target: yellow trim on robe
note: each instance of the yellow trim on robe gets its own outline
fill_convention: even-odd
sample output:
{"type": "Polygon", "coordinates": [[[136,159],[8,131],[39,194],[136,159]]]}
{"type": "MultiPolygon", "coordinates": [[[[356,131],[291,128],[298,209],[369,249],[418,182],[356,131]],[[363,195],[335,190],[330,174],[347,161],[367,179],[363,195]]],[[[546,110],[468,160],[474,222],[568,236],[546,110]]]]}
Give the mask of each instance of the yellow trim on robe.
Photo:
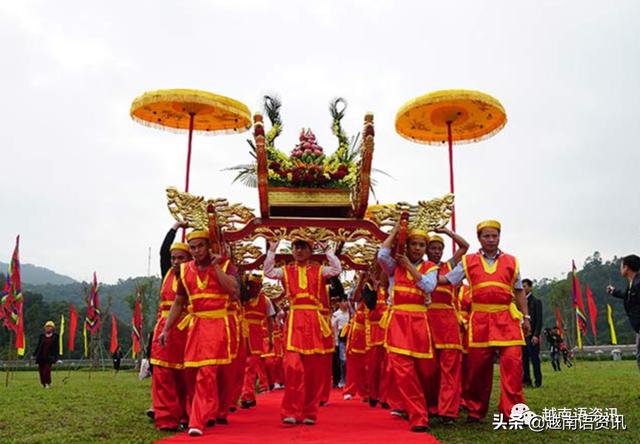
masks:
{"type": "Polygon", "coordinates": [[[495,313],[505,311],[509,311],[515,321],[513,309],[517,309],[513,303],[509,304],[482,304],[472,303],[471,313],[468,322],[469,328],[467,329],[468,335],[468,342],[467,347],[470,348],[499,347],[519,345],[525,345],[524,336],[521,326],[519,329],[521,338],[517,340],[499,341],[497,340],[485,342],[473,342],[473,325],[472,320],[475,312],[482,312],[495,313]]]}
{"type": "Polygon", "coordinates": [[[484,256],[484,254],[480,254],[480,256],[481,264],[486,274],[492,274],[496,272],[498,263],[500,259],[500,256],[496,257],[496,258],[493,263],[494,264],[489,265],[484,256]]]}
{"type": "Polygon", "coordinates": [[[434,309],[448,309],[455,310],[455,307],[449,304],[441,303],[433,303],[428,306],[428,308],[429,310],[434,309]]]}
{"type": "Polygon", "coordinates": [[[205,299],[218,299],[228,297],[228,294],[216,293],[198,293],[198,294],[190,296],[189,298],[190,300],[205,299]]]}
{"type": "Polygon", "coordinates": [[[151,358],[150,361],[151,364],[157,366],[168,368],[177,369],[182,369],[184,368],[184,364],[175,363],[171,363],[153,358],[151,358]]]}
{"type": "Polygon", "coordinates": [[[417,312],[421,312],[426,313],[427,311],[427,307],[423,305],[415,304],[397,304],[399,305],[394,305],[390,307],[391,311],[398,311],[417,312]]]}
{"type": "Polygon", "coordinates": [[[508,285],[501,282],[495,281],[485,281],[480,283],[472,286],[472,290],[475,290],[490,287],[497,287],[501,289],[509,291],[511,294],[513,287],[510,285],[508,285]]]}
{"type": "Polygon", "coordinates": [[[178,325],[178,329],[182,330],[188,326],[191,327],[191,326],[195,320],[194,318],[211,319],[227,318],[228,312],[226,308],[217,310],[208,311],[192,312],[190,307],[188,312],[183,319],[178,325]]]}

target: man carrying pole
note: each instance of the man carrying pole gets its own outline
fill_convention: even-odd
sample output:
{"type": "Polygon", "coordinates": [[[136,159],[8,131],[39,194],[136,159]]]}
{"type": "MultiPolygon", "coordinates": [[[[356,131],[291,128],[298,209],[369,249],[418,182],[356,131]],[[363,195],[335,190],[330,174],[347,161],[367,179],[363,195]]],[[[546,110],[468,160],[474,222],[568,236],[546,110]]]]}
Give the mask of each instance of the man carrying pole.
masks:
{"type": "Polygon", "coordinates": [[[189,425],[188,433],[192,436],[201,436],[208,419],[215,418],[218,411],[218,366],[230,363],[233,357],[230,352],[231,342],[227,308],[231,300],[239,298],[239,284],[235,274],[235,268],[227,258],[211,254],[209,232],[205,230],[196,230],[189,233],[187,238],[193,261],[181,264],[180,275],[175,298],[164,327],[158,338],[159,344],[166,346],[171,329],[181,316],[188,303],[188,312],[178,326],[179,329],[188,329],[184,355],[184,365],[189,373],[188,377],[194,382],[194,389],[188,405],[189,425]]]}
{"type": "Polygon", "coordinates": [[[531,326],[517,258],[499,250],[501,224],[494,220],[487,220],[477,224],[477,235],[481,245],[480,252],[465,255],[462,260],[451,272],[438,278],[439,284],[450,284],[456,286],[466,277],[470,287],[471,307],[468,330],[468,368],[469,388],[468,397],[465,401],[469,412],[467,422],[476,423],[487,414],[490,399],[493,373],[493,360],[495,353],[499,352],[501,391],[499,410],[506,418],[510,417],[512,407],[516,404],[525,402],[522,385],[522,347],[525,343],[524,336],[530,334],[531,326]],[[520,312],[512,302],[514,293],[520,312]]]}
{"type": "Polygon", "coordinates": [[[285,326],[285,354],[283,360],[285,384],[285,392],[282,403],[281,416],[282,422],[286,424],[295,424],[301,422],[307,425],[315,425],[317,418],[317,414],[322,394],[325,367],[323,355],[333,353],[333,346],[327,348],[325,338],[331,335],[331,329],[321,312],[322,308],[321,296],[325,279],[339,275],[342,269],[340,262],[333,251],[324,248],[329,266],[311,262],[312,244],[308,239],[296,238],[292,244],[292,254],[295,261],[280,268],[275,268],[275,255],[278,245],[277,241],[271,245],[264,264],[265,277],[281,280],[290,303],[290,310],[285,326]]]}

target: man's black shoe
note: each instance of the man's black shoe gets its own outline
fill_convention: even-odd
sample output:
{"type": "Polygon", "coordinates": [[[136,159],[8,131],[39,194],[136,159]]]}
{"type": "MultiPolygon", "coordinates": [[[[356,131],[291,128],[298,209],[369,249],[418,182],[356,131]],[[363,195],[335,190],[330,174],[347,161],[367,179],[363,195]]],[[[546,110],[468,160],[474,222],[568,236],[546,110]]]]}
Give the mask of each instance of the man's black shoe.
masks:
{"type": "Polygon", "coordinates": [[[256,401],[247,401],[243,400],[242,402],[241,400],[241,408],[244,409],[248,409],[252,407],[256,406],[256,401]]]}
{"type": "Polygon", "coordinates": [[[215,423],[216,421],[216,424],[224,425],[228,425],[229,423],[227,418],[216,418],[215,423]]]}
{"type": "Polygon", "coordinates": [[[430,430],[429,426],[425,426],[427,425],[423,426],[415,426],[410,429],[412,432],[423,433],[427,432],[430,430]]]}
{"type": "Polygon", "coordinates": [[[216,424],[216,420],[212,419],[211,419],[207,421],[206,426],[207,427],[214,427],[216,424]]]}
{"type": "Polygon", "coordinates": [[[370,398],[368,402],[369,402],[370,407],[375,408],[377,406],[378,402],[378,400],[376,399],[372,399],[370,398]]]}
{"type": "Polygon", "coordinates": [[[441,419],[443,425],[452,425],[455,423],[455,419],[450,417],[444,416],[442,416],[441,419]]]}
{"type": "Polygon", "coordinates": [[[381,408],[386,409],[390,409],[390,405],[388,403],[384,402],[381,403],[381,408]]]}

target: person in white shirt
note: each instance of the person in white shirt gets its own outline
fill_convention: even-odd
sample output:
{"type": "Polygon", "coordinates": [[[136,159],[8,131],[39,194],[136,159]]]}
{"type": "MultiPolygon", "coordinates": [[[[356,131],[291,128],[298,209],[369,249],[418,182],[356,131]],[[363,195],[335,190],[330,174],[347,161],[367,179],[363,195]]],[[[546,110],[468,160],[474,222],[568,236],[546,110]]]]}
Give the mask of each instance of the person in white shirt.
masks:
{"type": "Polygon", "coordinates": [[[345,384],[346,366],[346,342],[344,338],[340,338],[340,333],[344,327],[349,323],[350,319],[349,302],[344,294],[339,301],[339,308],[332,314],[332,325],[340,367],[340,375],[338,385],[339,388],[343,388],[345,384]]]}

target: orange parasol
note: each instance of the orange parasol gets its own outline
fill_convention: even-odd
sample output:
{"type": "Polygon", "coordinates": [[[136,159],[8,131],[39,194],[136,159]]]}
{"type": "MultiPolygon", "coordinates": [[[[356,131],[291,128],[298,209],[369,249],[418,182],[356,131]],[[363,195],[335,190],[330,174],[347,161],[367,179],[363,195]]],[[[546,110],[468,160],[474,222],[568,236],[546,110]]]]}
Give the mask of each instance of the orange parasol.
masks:
{"type": "Polygon", "coordinates": [[[251,115],[247,106],[230,98],[204,91],[187,89],[171,89],[147,92],[135,99],[131,105],[130,114],[134,120],[144,125],[177,132],[188,131],[188,147],[185,191],[189,192],[189,182],[192,138],[193,132],[208,134],[214,134],[228,132],[240,133],[250,128],[251,124],[251,115]]]}
{"type": "MultiPolygon", "coordinates": [[[[505,111],[499,101],[491,96],[477,91],[463,90],[443,90],[430,93],[411,100],[404,104],[397,113],[395,124],[396,130],[401,136],[418,143],[433,144],[443,144],[447,139],[449,150],[450,191],[454,194],[453,147],[453,141],[460,143],[470,143],[488,138],[499,131],[505,126],[507,119],[505,111]]],[[[455,232],[455,208],[452,214],[452,228],[455,232]]]]}

